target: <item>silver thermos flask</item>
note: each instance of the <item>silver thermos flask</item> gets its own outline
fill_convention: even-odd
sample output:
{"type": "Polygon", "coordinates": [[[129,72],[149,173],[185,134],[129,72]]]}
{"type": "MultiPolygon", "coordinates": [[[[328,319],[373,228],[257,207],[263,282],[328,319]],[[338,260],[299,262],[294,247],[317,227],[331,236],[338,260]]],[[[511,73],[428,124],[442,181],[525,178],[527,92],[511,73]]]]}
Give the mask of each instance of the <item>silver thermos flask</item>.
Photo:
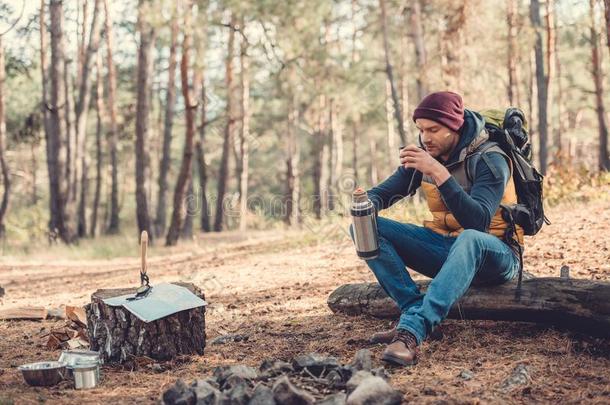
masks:
{"type": "Polygon", "coordinates": [[[353,191],[352,198],[351,214],[353,223],[354,241],[357,253],[359,257],[365,260],[369,260],[378,257],[379,253],[379,247],[375,209],[373,204],[368,197],[367,192],[360,187],[353,191]]]}

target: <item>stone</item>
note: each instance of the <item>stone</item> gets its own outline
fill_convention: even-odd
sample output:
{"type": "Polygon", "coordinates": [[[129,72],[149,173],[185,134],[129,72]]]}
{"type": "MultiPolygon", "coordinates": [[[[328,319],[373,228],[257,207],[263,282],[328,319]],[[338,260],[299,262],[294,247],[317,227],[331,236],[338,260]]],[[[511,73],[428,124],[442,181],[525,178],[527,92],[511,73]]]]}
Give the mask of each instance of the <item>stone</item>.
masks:
{"type": "Polygon", "coordinates": [[[315,400],[313,396],[307,392],[296,388],[289,380],[287,376],[282,376],[274,383],[273,388],[274,398],[276,402],[280,404],[301,405],[308,405],[313,404],[315,400]]]}
{"type": "Polygon", "coordinates": [[[261,377],[274,377],[281,374],[292,372],[293,368],[291,364],[280,360],[272,359],[267,359],[262,362],[258,370],[261,372],[261,377]]]}
{"type": "Polygon", "coordinates": [[[330,395],[319,401],[314,404],[316,405],[345,405],[346,403],[346,394],[342,392],[341,392],[331,395],[330,395]]]}
{"type": "MultiPolygon", "coordinates": [[[[397,405],[401,404],[403,395],[398,391],[392,388],[383,378],[370,375],[362,378],[352,392],[348,396],[346,402],[347,405],[397,405]]],[[[363,371],[359,371],[356,375],[359,373],[363,373],[363,371]]]]}
{"type": "Polygon", "coordinates": [[[224,385],[222,386],[223,390],[228,390],[233,388],[239,385],[248,385],[247,380],[239,375],[235,374],[231,375],[224,381],[224,385]]]}
{"type": "Polygon", "coordinates": [[[326,372],[332,369],[340,367],[340,365],[335,357],[322,355],[317,353],[310,353],[310,354],[299,356],[294,358],[292,364],[295,371],[300,371],[305,369],[314,376],[319,377],[326,372]]]}
{"type": "Polygon", "coordinates": [[[276,403],[273,391],[268,387],[262,384],[256,385],[256,387],[250,400],[249,405],[275,405],[276,403]]]}
{"type": "MultiPolygon", "coordinates": [[[[247,383],[242,379],[238,382],[234,382],[232,386],[224,392],[220,402],[221,404],[234,405],[246,405],[249,403],[251,395],[247,383]]],[[[227,381],[234,379],[241,377],[231,376],[227,381]]]]}
{"type": "Polygon", "coordinates": [[[515,387],[521,385],[525,385],[529,382],[530,378],[530,368],[524,364],[521,363],[516,365],[516,366],[511,373],[511,375],[504,380],[501,385],[500,388],[502,391],[507,392],[511,390],[515,387]]]}
{"type": "Polygon", "coordinates": [[[329,383],[330,387],[337,388],[342,386],[344,381],[341,373],[337,370],[330,370],[332,371],[328,372],[325,378],[329,383]]]}
{"type": "Polygon", "coordinates": [[[167,405],[171,405],[179,403],[182,399],[183,396],[190,392],[189,388],[182,380],[178,379],[175,384],[171,386],[163,393],[162,398],[163,403],[167,405]]]}
{"type": "Polygon", "coordinates": [[[344,383],[348,381],[358,370],[356,370],[353,366],[349,365],[344,365],[335,370],[340,373],[342,380],[344,383]]]}
{"type": "Polygon", "coordinates": [[[389,375],[384,367],[379,367],[372,370],[371,369],[371,373],[375,376],[380,377],[387,381],[389,380],[389,375]]]}
{"type": "Polygon", "coordinates": [[[362,370],[360,370],[353,374],[353,375],[348,381],[346,385],[346,388],[348,395],[356,389],[358,385],[360,385],[363,380],[367,378],[374,377],[370,372],[362,370]]]}
{"type": "Polygon", "coordinates": [[[195,393],[189,390],[189,391],[184,392],[182,396],[178,398],[174,404],[177,405],[196,405],[195,393]]]}
{"type": "Polygon", "coordinates": [[[225,344],[231,342],[244,342],[248,341],[249,337],[249,335],[236,334],[229,334],[225,335],[222,335],[217,337],[210,341],[210,344],[215,345],[221,344],[225,344]]]}
{"type": "Polygon", "coordinates": [[[244,379],[251,380],[256,379],[258,375],[256,370],[251,367],[243,365],[232,365],[228,366],[220,366],[215,368],[213,374],[216,379],[221,387],[223,386],[225,382],[230,376],[235,375],[240,377],[244,379]]]}
{"type": "Polygon", "coordinates": [[[372,355],[369,349],[362,349],[358,350],[351,363],[351,366],[357,370],[371,371],[372,367],[372,355]]]}
{"type": "Polygon", "coordinates": [[[459,375],[459,377],[465,380],[470,380],[475,377],[474,376],[473,372],[469,370],[462,370],[459,375]]]}
{"type": "Polygon", "coordinates": [[[220,391],[209,382],[206,380],[196,380],[191,387],[191,390],[194,392],[197,405],[216,405],[220,399],[221,395],[220,391]]]}
{"type": "Polygon", "coordinates": [[[202,380],[196,380],[194,383],[200,382],[199,381],[208,383],[209,384],[213,387],[219,390],[220,390],[220,387],[217,380],[212,376],[210,376],[202,380]]]}

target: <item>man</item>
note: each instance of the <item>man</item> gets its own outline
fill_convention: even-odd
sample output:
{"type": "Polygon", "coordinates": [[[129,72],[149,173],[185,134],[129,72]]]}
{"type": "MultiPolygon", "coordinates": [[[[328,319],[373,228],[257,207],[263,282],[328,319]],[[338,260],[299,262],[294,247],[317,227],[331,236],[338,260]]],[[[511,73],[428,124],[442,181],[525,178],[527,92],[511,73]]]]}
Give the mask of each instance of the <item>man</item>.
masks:
{"type": "MultiPolygon", "coordinates": [[[[396,302],[402,314],[395,329],[374,334],[371,341],[389,344],[383,354],[383,360],[400,365],[409,365],[417,363],[418,347],[440,322],[444,319],[455,302],[467,291],[471,284],[498,284],[510,281],[519,269],[519,258],[505,241],[511,227],[502,217],[501,204],[516,203],[517,199],[511,172],[510,161],[500,148],[489,142],[483,119],[478,113],[464,109],[462,99],[458,94],[450,92],[437,92],[426,96],[412,114],[419,132],[422,148],[410,144],[400,150],[400,166],[390,177],[367,192],[378,213],[407,195],[414,176],[421,176],[421,186],[433,218],[422,226],[402,223],[381,217],[377,217],[380,251],[379,257],[366,261],[386,293],[396,302]],[[422,295],[404,266],[432,278],[426,293],[422,295]],[[467,171],[468,160],[476,153],[480,154],[473,172],[467,171]]],[[[523,232],[518,226],[515,233],[519,244],[523,245],[523,232]]]]}

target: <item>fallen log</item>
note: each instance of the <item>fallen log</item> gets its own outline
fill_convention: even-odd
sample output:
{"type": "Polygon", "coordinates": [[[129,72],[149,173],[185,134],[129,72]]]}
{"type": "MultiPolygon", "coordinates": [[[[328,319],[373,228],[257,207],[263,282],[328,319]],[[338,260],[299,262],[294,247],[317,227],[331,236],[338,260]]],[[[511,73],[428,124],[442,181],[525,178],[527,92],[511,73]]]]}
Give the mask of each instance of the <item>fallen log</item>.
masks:
{"type": "Polygon", "coordinates": [[[18,307],[5,309],[0,310],[0,320],[43,320],[47,318],[47,310],[43,307],[18,307]]]}
{"type": "MultiPolygon", "coordinates": [[[[101,289],[92,294],[91,303],[85,307],[90,345],[92,350],[100,351],[100,357],[107,363],[123,363],[137,357],[145,356],[156,360],[169,360],[181,355],[203,354],[206,340],[205,327],[205,306],[195,308],[178,312],[172,315],[148,323],[141,320],[122,306],[111,306],[104,303],[103,299],[129,294],[135,294],[136,288],[124,289],[101,289]]],[[[188,289],[204,300],[204,295],[200,289],[191,283],[173,283],[188,289]]]]}
{"type": "MultiPolygon", "coordinates": [[[[523,281],[520,297],[516,297],[516,282],[511,282],[499,286],[471,287],[467,292],[450,311],[449,318],[458,319],[516,321],[540,323],[602,337],[610,337],[610,283],[578,279],[547,277],[549,278],[535,278],[523,281]]],[[[328,305],[333,312],[351,315],[368,315],[379,318],[397,318],[400,314],[398,307],[386,294],[378,283],[360,283],[342,285],[332,292],[328,298],[328,305]]],[[[429,281],[417,283],[422,291],[426,289],[429,281]]]]}

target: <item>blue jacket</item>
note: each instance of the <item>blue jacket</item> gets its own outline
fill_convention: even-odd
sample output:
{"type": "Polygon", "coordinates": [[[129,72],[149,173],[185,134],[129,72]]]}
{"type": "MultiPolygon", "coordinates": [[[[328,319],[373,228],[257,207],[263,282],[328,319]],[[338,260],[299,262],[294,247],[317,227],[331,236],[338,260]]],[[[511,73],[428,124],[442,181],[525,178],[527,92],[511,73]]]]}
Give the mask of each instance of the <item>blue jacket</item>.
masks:
{"type": "MultiPolygon", "coordinates": [[[[489,153],[488,160],[495,170],[489,167],[485,159],[481,159],[477,164],[472,187],[468,195],[452,176],[439,187],[438,187],[444,202],[456,219],[464,229],[473,229],[485,232],[489,226],[492,218],[499,207],[507,181],[510,177],[510,171],[507,161],[500,153],[489,153]]],[[[408,195],[408,187],[413,177],[415,170],[399,166],[395,172],[381,183],[366,192],[378,211],[387,208],[408,195]]],[[[483,129],[485,123],[483,118],[476,112],[469,110],[465,110],[464,117],[464,124],[460,130],[460,140],[446,162],[438,160],[445,165],[450,164],[457,161],[461,150],[470,144],[473,140],[483,129]]]]}

